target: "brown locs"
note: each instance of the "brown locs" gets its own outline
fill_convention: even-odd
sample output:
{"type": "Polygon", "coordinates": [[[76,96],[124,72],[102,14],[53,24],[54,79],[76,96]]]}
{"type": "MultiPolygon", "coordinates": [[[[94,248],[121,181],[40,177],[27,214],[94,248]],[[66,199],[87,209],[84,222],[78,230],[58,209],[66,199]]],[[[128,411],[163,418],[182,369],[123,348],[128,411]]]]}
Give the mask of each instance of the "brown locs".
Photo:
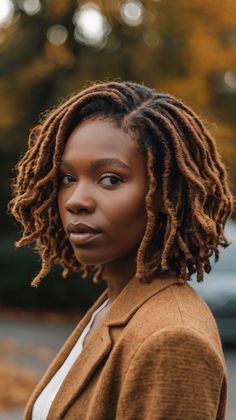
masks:
{"type": "Polygon", "coordinates": [[[59,185],[58,170],[65,143],[69,135],[78,124],[86,119],[104,118],[114,121],[119,127],[132,135],[146,158],[149,188],[145,201],[148,220],[145,233],[137,254],[137,277],[146,280],[158,273],[174,272],[186,281],[193,273],[197,273],[197,280],[202,282],[204,273],[211,270],[210,257],[214,255],[217,261],[219,254],[219,246],[227,247],[229,243],[224,235],[225,222],[231,213],[233,202],[226,171],[213,140],[201,120],[191,109],[171,95],[159,93],[142,85],[130,82],[108,82],[94,84],[70,98],[57,108],[49,112],[37,127],[31,131],[27,151],[17,165],[17,176],[13,186],[13,197],[9,205],[10,212],[22,226],[23,235],[16,245],[20,246],[33,243],[41,256],[42,268],[31,284],[37,286],[41,279],[46,276],[54,264],[60,264],[64,267],[63,276],[67,278],[72,271],[82,271],[82,277],[87,276],[95,268],[94,282],[99,281],[102,276],[102,267],[85,266],[77,261],[62,226],[57,209],[57,197],[59,185]],[[163,210],[157,215],[154,204],[157,191],[161,191],[163,210]],[[147,251],[152,243],[152,256],[147,259],[147,251]]]}

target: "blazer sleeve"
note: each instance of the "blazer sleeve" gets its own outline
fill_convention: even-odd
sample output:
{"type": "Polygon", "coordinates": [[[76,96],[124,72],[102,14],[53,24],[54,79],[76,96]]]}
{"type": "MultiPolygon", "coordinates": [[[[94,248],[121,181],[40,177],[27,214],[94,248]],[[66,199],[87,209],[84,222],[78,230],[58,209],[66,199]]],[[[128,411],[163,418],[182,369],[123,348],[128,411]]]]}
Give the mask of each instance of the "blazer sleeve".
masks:
{"type": "Polygon", "coordinates": [[[181,326],[176,328],[166,328],[150,336],[139,348],[133,357],[121,388],[118,404],[116,419],[121,420],[196,420],[202,419],[206,420],[225,419],[225,402],[220,405],[226,394],[226,385],[225,370],[223,362],[215,351],[201,334],[190,328],[181,326]]]}

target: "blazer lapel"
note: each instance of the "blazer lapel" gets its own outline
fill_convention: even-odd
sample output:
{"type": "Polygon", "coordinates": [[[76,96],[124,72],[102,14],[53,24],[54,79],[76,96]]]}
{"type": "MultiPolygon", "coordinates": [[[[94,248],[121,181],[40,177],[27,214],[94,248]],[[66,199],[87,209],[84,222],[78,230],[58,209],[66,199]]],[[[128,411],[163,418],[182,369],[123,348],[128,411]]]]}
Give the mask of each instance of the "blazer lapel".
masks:
{"type": "Polygon", "coordinates": [[[112,347],[112,342],[110,338],[108,326],[102,324],[96,331],[92,340],[90,340],[72,367],[65,380],[60,388],[48,414],[48,420],[52,420],[62,418],[71,405],[79,396],[88,382],[95,369],[97,368],[104,358],[104,357],[108,355],[112,347]]]}
{"type": "Polygon", "coordinates": [[[74,331],[72,333],[67,340],[64,345],[50,365],[46,372],[38,384],[31,396],[26,406],[23,419],[26,420],[31,420],[32,410],[34,404],[36,400],[42,391],[57,371],[61,366],[67,357],[80,336],[82,332],[88,323],[90,319],[92,314],[107,298],[107,290],[105,290],[95,303],[92,306],[87,313],[78,324],[74,331]]]}

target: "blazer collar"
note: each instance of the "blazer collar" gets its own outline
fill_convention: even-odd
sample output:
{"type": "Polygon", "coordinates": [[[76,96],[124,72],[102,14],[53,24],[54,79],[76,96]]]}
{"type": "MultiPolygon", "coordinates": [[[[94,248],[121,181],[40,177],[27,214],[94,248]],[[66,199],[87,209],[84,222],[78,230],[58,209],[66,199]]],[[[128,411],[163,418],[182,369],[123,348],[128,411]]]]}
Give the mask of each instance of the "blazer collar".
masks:
{"type": "Polygon", "coordinates": [[[106,325],[111,327],[125,325],[137,310],[149,299],[154,295],[176,283],[182,284],[184,280],[181,280],[177,277],[166,277],[161,277],[155,278],[149,283],[145,283],[141,281],[136,277],[133,277],[121,292],[113,303],[104,321],[106,325]]]}
{"type": "MultiPolygon", "coordinates": [[[[83,390],[88,382],[94,371],[99,365],[105,357],[107,357],[112,348],[112,343],[109,332],[110,328],[125,325],[137,310],[151,297],[174,284],[184,282],[176,277],[157,278],[153,279],[151,283],[144,283],[135,277],[133,277],[112,304],[101,324],[96,331],[92,339],[86,346],[72,367],[62,385],[49,411],[48,420],[52,420],[56,418],[63,418],[64,415],[83,390]]],[[[30,420],[32,408],[35,401],[38,396],[64,361],[79,337],[91,317],[92,313],[107,299],[108,294],[106,290],[83,318],[67,341],[58,355],[51,365],[39,384],[32,396],[26,408],[24,420],[30,420]]]]}

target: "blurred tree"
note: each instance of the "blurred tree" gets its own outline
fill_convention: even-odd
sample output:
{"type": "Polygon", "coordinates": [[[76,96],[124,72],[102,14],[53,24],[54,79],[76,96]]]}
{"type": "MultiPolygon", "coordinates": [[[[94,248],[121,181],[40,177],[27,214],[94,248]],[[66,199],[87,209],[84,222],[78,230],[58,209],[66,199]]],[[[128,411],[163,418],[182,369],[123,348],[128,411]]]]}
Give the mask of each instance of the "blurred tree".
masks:
{"type": "Polygon", "coordinates": [[[225,0],[223,9],[220,0],[193,0],[189,2],[185,0],[165,0],[157,1],[149,0],[107,1],[79,2],[79,7],[74,0],[14,0],[15,13],[11,24],[0,29],[1,42],[0,49],[1,58],[0,73],[1,104],[0,123],[1,136],[0,141],[1,152],[14,155],[24,149],[28,130],[37,120],[39,113],[73,91],[82,87],[87,80],[120,77],[144,82],[160,90],[168,91],[186,100],[211,120],[221,121],[215,133],[227,158],[232,155],[235,127],[234,106],[236,95],[236,4],[234,0],[225,0]],[[105,21],[99,23],[94,16],[94,11],[105,21]],[[225,137],[221,139],[221,126],[225,137]],[[91,41],[91,31],[96,41],[91,41]]]}
{"type": "MultiPolygon", "coordinates": [[[[3,200],[7,201],[9,196],[9,179],[11,168],[25,149],[29,129],[36,123],[40,114],[73,92],[83,87],[87,81],[121,78],[142,82],[161,91],[167,91],[185,100],[208,121],[209,128],[216,139],[229,169],[233,184],[236,185],[236,172],[235,168],[236,152],[235,138],[236,128],[235,110],[236,94],[236,0],[225,0],[223,6],[221,0],[125,0],[97,0],[89,1],[57,0],[3,0],[14,5],[14,15],[8,24],[0,24],[0,124],[1,184],[3,191],[3,200]]],[[[1,229],[6,233],[13,228],[2,213],[0,220],[1,229]]]]}

